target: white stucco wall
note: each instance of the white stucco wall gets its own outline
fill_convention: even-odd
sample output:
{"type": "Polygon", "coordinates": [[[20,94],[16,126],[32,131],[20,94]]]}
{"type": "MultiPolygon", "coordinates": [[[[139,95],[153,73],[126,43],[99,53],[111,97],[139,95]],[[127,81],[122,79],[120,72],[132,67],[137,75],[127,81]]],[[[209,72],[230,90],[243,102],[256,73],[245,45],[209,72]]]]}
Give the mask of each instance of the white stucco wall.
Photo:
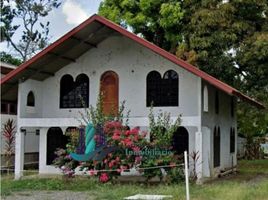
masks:
{"type": "MultiPolygon", "coordinates": [[[[220,91],[219,91],[219,114],[215,114],[215,94],[216,88],[204,82],[202,83],[203,87],[202,88],[206,85],[208,88],[208,112],[202,111],[202,128],[205,135],[204,136],[205,140],[204,143],[210,144],[210,147],[205,147],[204,145],[205,150],[202,155],[209,158],[205,158],[206,162],[210,161],[210,167],[211,173],[215,173],[216,171],[223,170],[227,169],[237,164],[236,153],[237,145],[235,142],[235,152],[230,154],[230,129],[231,127],[235,128],[235,140],[237,143],[237,133],[236,116],[235,111],[233,118],[231,115],[231,101],[232,97],[220,91]],[[220,140],[221,144],[220,149],[220,167],[216,169],[213,169],[213,132],[215,126],[220,127],[220,140]],[[209,156],[208,153],[209,149],[211,150],[209,156]]],[[[210,172],[205,172],[206,175],[210,172]]]]}
{"type": "Polygon", "coordinates": [[[78,117],[78,109],[59,109],[60,81],[61,77],[66,74],[71,74],[75,79],[79,74],[84,73],[88,75],[90,80],[90,104],[95,106],[98,93],[99,93],[100,79],[101,75],[106,71],[111,70],[116,72],[119,77],[119,102],[126,100],[126,107],[131,110],[131,117],[147,117],[149,109],[146,105],[146,77],[149,72],[153,70],[157,70],[163,75],[166,71],[171,69],[176,71],[179,76],[179,107],[157,107],[160,109],[170,112],[173,117],[183,113],[183,116],[198,116],[197,99],[198,77],[179,67],[167,60],[127,38],[118,36],[109,38],[90,51],[78,58],[75,63],[70,64],[58,71],[54,76],[49,78],[42,82],[28,80],[21,84],[20,90],[21,100],[21,117],[63,118],[74,117],[78,117]],[[36,103],[35,113],[31,113],[27,112],[26,103],[27,93],[32,90],[35,93],[36,103]]]}

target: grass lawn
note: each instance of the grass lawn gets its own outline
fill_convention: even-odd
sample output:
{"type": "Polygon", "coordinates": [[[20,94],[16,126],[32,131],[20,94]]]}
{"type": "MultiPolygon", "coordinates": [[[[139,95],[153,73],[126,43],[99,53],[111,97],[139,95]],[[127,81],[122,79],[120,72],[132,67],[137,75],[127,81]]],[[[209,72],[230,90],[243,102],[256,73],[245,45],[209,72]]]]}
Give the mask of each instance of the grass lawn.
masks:
{"type": "MultiPolygon", "coordinates": [[[[156,185],[134,184],[113,184],[109,183],[105,184],[101,184],[92,179],[78,178],[73,179],[67,182],[59,178],[52,178],[48,179],[40,178],[35,178],[15,181],[9,177],[2,177],[1,184],[1,195],[5,196],[10,195],[14,192],[24,191],[45,190],[55,190],[85,191],[89,195],[93,197],[92,199],[122,199],[124,197],[140,193],[141,194],[160,194],[173,195],[174,199],[185,199],[185,188],[184,184],[165,185],[163,184],[156,185]]],[[[223,200],[268,200],[268,160],[258,160],[256,161],[239,161],[239,172],[235,175],[229,176],[215,180],[200,186],[201,185],[190,184],[190,194],[191,200],[208,200],[212,199],[223,200]]]]}

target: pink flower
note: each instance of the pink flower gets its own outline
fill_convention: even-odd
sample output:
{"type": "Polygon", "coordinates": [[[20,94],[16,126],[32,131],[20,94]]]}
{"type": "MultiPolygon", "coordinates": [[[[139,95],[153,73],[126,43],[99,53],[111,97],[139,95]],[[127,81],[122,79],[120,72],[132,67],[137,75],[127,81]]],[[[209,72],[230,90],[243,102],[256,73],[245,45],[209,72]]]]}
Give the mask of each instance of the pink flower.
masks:
{"type": "Polygon", "coordinates": [[[116,162],[120,162],[120,157],[117,156],[116,158],[116,162]]]}
{"type": "Polygon", "coordinates": [[[99,178],[100,182],[105,183],[109,180],[109,177],[107,173],[102,173],[99,178]]]}
{"type": "Polygon", "coordinates": [[[132,150],[135,152],[139,152],[140,151],[140,147],[134,146],[133,145],[132,150]]]}
{"type": "Polygon", "coordinates": [[[120,173],[122,172],[122,169],[117,169],[117,172],[120,173]]]}
{"type": "Polygon", "coordinates": [[[112,136],[113,141],[114,140],[119,140],[120,138],[120,136],[115,134],[112,136]]]}
{"type": "Polygon", "coordinates": [[[141,156],[137,156],[136,158],[135,156],[135,163],[138,164],[141,162],[142,158],[141,156]]]}
{"type": "Polygon", "coordinates": [[[130,135],[130,131],[128,129],[126,132],[125,130],[125,135],[128,136],[130,135]]]}
{"type": "Polygon", "coordinates": [[[92,169],[90,170],[89,171],[89,175],[92,176],[96,175],[96,171],[92,169]]]}
{"type": "Polygon", "coordinates": [[[112,162],[111,162],[108,164],[109,168],[112,168],[114,163],[112,162]]]}

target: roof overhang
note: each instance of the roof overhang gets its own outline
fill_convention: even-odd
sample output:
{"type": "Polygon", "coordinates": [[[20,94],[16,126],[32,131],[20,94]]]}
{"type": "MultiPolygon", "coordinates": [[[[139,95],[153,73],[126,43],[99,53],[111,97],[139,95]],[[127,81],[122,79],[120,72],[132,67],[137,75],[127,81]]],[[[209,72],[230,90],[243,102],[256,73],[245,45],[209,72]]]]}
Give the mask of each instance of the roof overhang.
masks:
{"type": "Polygon", "coordinates": [[[200,70],[194,66],[176,57],[176,56],[128,31],[120,26],[98,15],[94,15],[78,26],[69,32],[29,60],[24,63],[1,79],[1,92],[2,98],[6,98],[8,92],[21,81],[28,79],[32,79],[42,81],[49,77],[54,76],[55,72],[56,72],[65,66],[73,62],[83,54],[93,48],[98,48],[98,44],[104,40],[109,36],[119,34],[131,39],[143,46],[160,55],[190,72],[200,77],[212,85],[226,93],[232,96],[235,96],[242,99],[259,108],[265,108],[262,104],[251,98],[243,94],[234,88],[228,85],[200,70]]]}

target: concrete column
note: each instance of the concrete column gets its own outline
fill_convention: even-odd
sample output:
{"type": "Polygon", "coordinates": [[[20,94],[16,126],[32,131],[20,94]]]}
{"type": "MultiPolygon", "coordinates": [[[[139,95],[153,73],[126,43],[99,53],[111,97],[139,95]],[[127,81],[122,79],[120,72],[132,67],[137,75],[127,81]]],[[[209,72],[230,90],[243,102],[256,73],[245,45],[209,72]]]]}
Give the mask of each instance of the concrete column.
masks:
{"type": "Polygon", "coordinates": [[[202,153],[203,155],[202,146],[202,132],[198,131],[195,134],[195,151],[199,153],[198,154],[199,158],[195,164],[196,172],[198,181],[197,179],[197,181],[200,182],[202,177],[203,177],[203,158],[202,153]]]}
{"type": "Polygon", "coordinates": [[[15,144],[15,179],[18,179],[22,177],[23,176],[24,162],[24,132],[22,132],[20,127],[18,126],[16,135],[15,144]]]}
{"type": "Polygon", "coordinates": [[[44,173],[46,170],[47,151],[47,134],[48,128],[40,128],[39,146],[39,173],[44,173]]]}
{"type": "Polygon", "coordinates": [[[197,183],[202,183],[203,171],[203,145],[202,126],[202,113],[203,109],[202,102],[202,80],[200,77],[197,84],[198,92],[198,122],[197,131],[195,134],[195,151],[199,153],[198,154],[199,158],[195,164],[197,179],[197,183]]]}

